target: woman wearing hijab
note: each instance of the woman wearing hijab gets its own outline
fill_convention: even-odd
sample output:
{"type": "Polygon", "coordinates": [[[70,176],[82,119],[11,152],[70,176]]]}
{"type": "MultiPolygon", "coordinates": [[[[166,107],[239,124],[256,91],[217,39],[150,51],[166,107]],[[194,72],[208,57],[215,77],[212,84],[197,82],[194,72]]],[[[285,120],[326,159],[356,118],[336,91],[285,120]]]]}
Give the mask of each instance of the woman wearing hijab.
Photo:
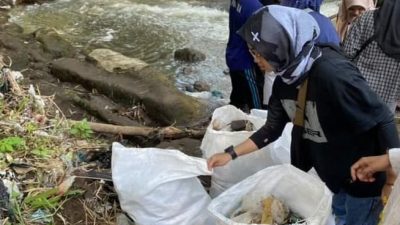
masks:
{"type": "Polygon", "coordinates": [[[400,1],[392,0],[385,0],[382,6],[377,10],[365,12],[354,24],[352,28],[349,32],[348,36],[344,43],[343,49],[347,56],[352,59],[373,90],[379,95],[393,113],[395,112],[397,101],[400,100],[400,1]]]}
{"type": "Polygon", "coordinates": [[[374,4],[373,0],[342,0],[342,2],[337,16],[336,27],[337,31],[339,34],[342,43],[344,41],[351,26],[354,20],[366,11],[370,10],[374,8],[374,4]]]}
{"type": "Polygon", "coordinates": [[[277,74],[270,101],[267,122],[247,140],[236,146],[229,146],[221,153],[215,154],[207,160],[209,169],[224,165],[240,156],[248,154],[273,142],[281,135],[286,123],[293,121],[294,127],[292,132],[291,155],[291,163],[306,172],[313,166],[320,177],[333,193],[343,192],[347,194],[346,205],[346,225],[376,225],[382,206],[379,196],[386,182],[392,182],[393,176],[386,177],[385,173],[377,173],[375,182],[368,183],[351,180],[350,166],[361,157],[384,154],[386,149],[400,147],[396,126],[392,115],[382,101],[368,86],[356,67],[332,46],[319,47],[314,44],[319,34],[318,24],[310,15],[302,10],[280,6],[267,6],[254,13],[239,31],[239,35],[246,41],[254,57],[277,74]]]}
{"type": "Polygon", "coordinates": [[[317,44],[333,44],[339,46],[340,40],[338,35],[330,19],[320,13],[320,7],[323,0],[282,0],[281,5],[301,9],[306,10],[317,22],[319,26],[320,30],[320,35],[316,40],[317,44]]]}
{"type": "MultiPolygon", "coordinates": [[[[282,0],[281,5],[300,9],[304,10],[310,14],[314,18],[318,24],[320,29],[320,34],[316,40],[316,43],[320,45],[332,44],[333,45],[339,46],[340,42],[339,37],[330,19],[326,17],[319,12],[323,0],[282,0]]],[[[264,95],[263,99],[265,105],[268,105],[270,97],[272,94],[272,88],[274,80],[276,76],[273,72],[265,72],[264,89],[264,95]]]]}

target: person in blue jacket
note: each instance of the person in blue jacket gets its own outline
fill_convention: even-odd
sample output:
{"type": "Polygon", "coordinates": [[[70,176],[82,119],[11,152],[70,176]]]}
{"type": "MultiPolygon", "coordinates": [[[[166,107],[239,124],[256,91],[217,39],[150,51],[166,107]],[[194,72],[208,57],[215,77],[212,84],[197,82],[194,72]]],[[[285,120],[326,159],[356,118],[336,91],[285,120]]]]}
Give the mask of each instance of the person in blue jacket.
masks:
{"type": "Polygon", "coordinates": [[[317,44],[333,44],[339,47],[340,40],[337,32],[330,19],[320,13],[320,7],[323,0],[282,0],[281,5],[305,10],[315,19],[319,26],[320,30],[320,36],[316,39],[317,44]]]}
{"type": "Polygon", "coordinates": [[[232,85],[232,91],[230,97],[230,104],[246,111],[253,108],[259,109],[263,108],[262,102],[264,79],[264,74],[261,69],[256,65],[250,53],[246,43],[236,32],[244,25],[247,20],[254,12],[263,7],[263,6],[259,0],[231,0],[229,12],[229,37],[226,50],[226,62],[229,69],[232,85]]]}

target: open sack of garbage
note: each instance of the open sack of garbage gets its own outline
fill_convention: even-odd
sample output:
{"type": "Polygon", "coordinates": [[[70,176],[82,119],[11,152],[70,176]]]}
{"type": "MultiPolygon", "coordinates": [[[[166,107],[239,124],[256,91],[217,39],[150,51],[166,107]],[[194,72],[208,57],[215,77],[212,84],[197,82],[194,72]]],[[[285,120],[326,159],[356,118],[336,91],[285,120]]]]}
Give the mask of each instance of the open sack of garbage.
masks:
{"type": "Polygon", "coordinates": [[[207,207],[210,202],[210,198],[197,178],[200,175],[209,175],[205,159],[191,157],[184,154],[177,150],[167,150],[152,148],[127,148],[118,143],[113,143],[112,150],[112,177],[115,188],[118,195],[121,207],[138,225],[214,225],[210,216],[207,211],[207,207]]]}
{"type": "Polygon", "coordinates": [[[239,183],[233,186],[211,201],[208,209],[217,220],[216,225],[235,225],[256,224],[262,220],[270,222],[263,224],[296,224],[319,225],[334,225],[333,218],[331,211],[332,194],[323,182],[316,178],[290,165],[286,164],[267,168],[251,176],[239,183]],[[290,220],[298,221],[290,223],[290,220]]]}
{"type": "MultiPolygon", "coordinates": [[[[239,157],[228,164],[222,167],[215,168],[212,177],[210,191],[211,197],[215,197],[230,187],[258,171],[270,166],[283,163],[289,163],[290,159],[290,138],[291,126],[289,125],[285,128],[283,136],[273,143],[257,151],[247,155],[239,157]]],[[[232,105],[228,105],[219,108],[214,111],[211,122],[201,143],[201,148],[204,158],[208,158],[217,153],[223,152],[225,148],[231,145],[237,145],[247,139],[257,130],[264,125],[266,120],[261,116],[255,116],[246,114],[232,105]],[[241,124],[242,129],[239,129],[241,124]]]]}

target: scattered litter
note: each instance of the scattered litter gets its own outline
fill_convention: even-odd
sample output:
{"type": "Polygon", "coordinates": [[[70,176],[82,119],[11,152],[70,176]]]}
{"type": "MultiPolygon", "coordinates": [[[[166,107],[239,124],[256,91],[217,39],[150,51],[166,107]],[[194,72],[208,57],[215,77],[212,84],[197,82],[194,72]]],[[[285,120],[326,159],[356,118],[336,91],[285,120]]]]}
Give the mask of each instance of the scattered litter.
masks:
{"type": "Polygon", "coordinates": [[[35,222],[43,224],[47,224],[51,222],[52,222],[52,217],[50,213],[46,210],[39,209],[35,211],[31,216],[32,221],[35,222]]]}
{"type": "Polygon", "coordinates": [[[75,180],[76,177],[74,176],[70,176],[72,177],[69,177],[62,182],[58,187],[58,195],[65,195],[70,189],[75,180]]]}
{"type": "Polygon", "coordinates": [[[44,114],[44,110],[45,104],[43,100],[40,96],[36,95],[33,85],[30,85],[29,88],[28,92],[31,97],[34,104],[34,108],[38,110],[41,114],[44,114]]]}
{"type": "Polygon", "coordinates": [[[10,71],[10,75],[18,82],[21,82],[24,78],[23,74],[21,72],[17,71],[10,71]]]}
{"type": "Polygon", "coordinates": [[[120,209],[116,202],[116,195],[108,183],[100,183],[98,179],[88,179],[80,177],[78,182],[74,182],[79,179],[71,173],[78,170],[89,171],[107,169],[95,163],[80,165],[74,165],[71,159],[79,149],[97,149],[106,145],[103,138],[81,140],[70,133],[71,127],[66,118],[54,101],[55,96],[42,96],[32,85],[19,87],[17,81],[23,79],[22,73],[10,70],[11,60],[0,56],[0,103],[1,107],[0,114],[0,177],[1,181],[0,190],[0,224],[56,224],[56,219],[62,220],[66,225],[76,214],[69,214],[68,211],[79,211],[79,215],[83,215],[88,223],[104,220],[105,224],[111,224],[120,209]],[[85,193],[96,194],[96,198],[90,198],[93,204],[103,206],[104,210],[99,213],[92,210],[96,207],[88,207],[89,203],[85,193]],[[6,197],[10,200],[4,201],[6,197]],[[9,207],[3,204],[9,204],[9,207]]]}
{"type": "Polygon", "coordinates": [[[223,98],[223,93],[219,91],[215,90],[213,90],[212,92],[211,90],[212,97],[219,98],[223,98]]]}

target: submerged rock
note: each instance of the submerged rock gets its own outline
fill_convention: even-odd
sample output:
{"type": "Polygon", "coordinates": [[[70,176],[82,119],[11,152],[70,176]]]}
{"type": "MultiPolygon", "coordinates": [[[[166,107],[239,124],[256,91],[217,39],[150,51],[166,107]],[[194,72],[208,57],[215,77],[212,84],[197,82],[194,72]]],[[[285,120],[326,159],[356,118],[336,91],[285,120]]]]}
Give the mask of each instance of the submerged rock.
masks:
{"type": "Polygon", "coordinates": [[[88,59],[94,61],[99,65],[109,72],[119,71],[123,70],[132,69],[135,71],[139,71],[148,66],[148,64],[141,60],[140,59],[132,58],[125,56],[120,53],[107,49],[95,49],[88,55],[88,59]]]}
{"type": "Polygon", "coordinates": [[[203,81],[196,81],[193,86],[195,90],[200,92],[205,91],[209,92],[210,90],[210,85],[203,81]]]}
{"type": "Polygon", "coordinates": [[[34,35],[37,40],[43,45],[43,50],[49,53],[55,58],[68,57],[72,57],[75,55],[75,51],[72,45],[67,41],[60,36],[58,34],[55,30],[51,29],[46,29],[42,28],[34,32],[34,35]]]}
{"type": "Polygon", "coordinates": [[[177,60],[193,63],[196,62],[204,61],[206,58],[205,54],[197,50],[189,48],[185,48],[177,50],[176,50],[174,54],[174,58],[177,60]]]}

